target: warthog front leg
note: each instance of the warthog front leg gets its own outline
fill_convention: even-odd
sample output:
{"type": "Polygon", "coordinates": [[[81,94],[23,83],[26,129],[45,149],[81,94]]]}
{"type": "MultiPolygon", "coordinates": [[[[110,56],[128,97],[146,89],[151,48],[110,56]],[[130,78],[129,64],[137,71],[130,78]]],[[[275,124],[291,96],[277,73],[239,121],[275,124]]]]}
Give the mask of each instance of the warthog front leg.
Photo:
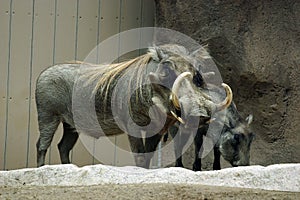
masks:
{"type": "Polygon", "coordinates": [[[156,135],[149,137],[148,136],[145,140],[146,159],[146,168],[149,168],[150,164],[150,162],[159,143],[161,139],[162,135],[160,134],[156,134],[156,135]]]}
{"type": "Polygon", "coordinates": [[[221,154],[218,147],[215,146],[214,149],[214,159],[213,166],[213,170],[220,170],[221,168],[220,160],[221,154]]]}
{"type": "Polygon", "coordinates": [[[193,171],[201,171],[201,156],[200,158],[201,151],[200,153],[201,149],[201,148],[203,144],[203,136],[199,130],[199,128],[197,132],[197,133],[194,139],[195,153],[195,159],[193,165],[193,171]]]}
{"type": "Polygon", "coordinates": [[[130,135],[128,135],[129,140],[132,152],[133,152],[135,161],[137,166],[145,168],[149,168],[150,164],[150,162],[158,145],[162,136],[163,135],[157,134],[156,135],[149,137],[148,136],[145,140],[145,146],[141,137],[138,138],[130,135]]]}
{"type": "Polygon", "coordinates": [[[145,149],[143,141],[141,134],[140,133],[140,137],[136,137],[129,135],[128,134],[128,138],[130,143],[131,150],[134,156],[135,162],[137,166],[146,168],[146,164],[145,149]]]}
{"type": "Polygon", "coordinates": [[[189,138],[189,134],[183,134],[179,133],[178,135],[178,127],[174,126],[173,126],[169,128],[169,132],[172,137],[174,141],[174,147],[176,160],[175,165],[175,167],[184,167],[183,163],[182,162],[182,152],[183,148],[187,142],[189,138]]]}

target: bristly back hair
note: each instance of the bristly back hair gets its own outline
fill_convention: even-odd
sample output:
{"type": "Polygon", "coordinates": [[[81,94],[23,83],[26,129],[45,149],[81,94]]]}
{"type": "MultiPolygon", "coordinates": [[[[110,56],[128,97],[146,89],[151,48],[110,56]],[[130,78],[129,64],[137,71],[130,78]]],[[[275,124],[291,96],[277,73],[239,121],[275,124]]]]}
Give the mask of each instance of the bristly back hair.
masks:
{"type": "MultiPolygon", "coordinates": [[[[126,73],[128,68],[131,67],[137,74],[136,73],[137,85],[140,81],[141,83],[143,69],[150,61],[152,57],[152,55],[149,51],[148,53],[142,55],[124,62],[109,64],[95,64],[77,61],[75,62],[78,64],[91,66],[91,67],[87,72],[82,74],[82,78],[84,78],[87,85],[90,84],[97,82],[93,90],[93,94],[94,94],[100,89],[105,95],[104,94],[105,101],[107,100],[107,96],[109,91],[109,89],[113,80],[121,75],[126,73]]],[[[131,81],[130,79],[130,83],[134,77],[132,76],[131,81]]]]}
{"type": "Polygon", "coordinates": [[[155,46],[148,48],[148,52],[135,58],[123,62],[110,64],[95,64],[83,62],[76,61],[77,64],[92,66],[86,73],[83,73],[81,77],[84,78],[86,85],[97,83],[93,89],[93,94],[100,90],[100,91],[104,96],[105,101],[107,100],[109,89],[113,81],[114,80],[123,74],[123,75],[129,72],[129,71],[135,73],[130,76],[129,85],[128,91],[130,90],[130,86],[133,80],[135,79],[138,88],[142,88],[143,73],[146,67],[151,60],[151,59],[157,62],[159,62],[173,54],[174,55],[179,55],[182,57],[188,57],[190,52],[184,47],[179,45],[173,44],[165,44],[167,45],[155,46]],[[130,68],[132,70],[127,70],[130,68]]]}

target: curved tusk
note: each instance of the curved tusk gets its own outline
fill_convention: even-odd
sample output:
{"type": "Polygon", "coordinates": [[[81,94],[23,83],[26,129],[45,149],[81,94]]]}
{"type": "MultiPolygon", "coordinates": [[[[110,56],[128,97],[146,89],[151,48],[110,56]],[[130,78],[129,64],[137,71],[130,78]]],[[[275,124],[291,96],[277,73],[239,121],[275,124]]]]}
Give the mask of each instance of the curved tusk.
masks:
{"type": "Polygon", "coordinates": [[[185,78],[188,77],[192,78],[192,74],[189,72],[184,72],[182,73],[178,76],[174,82],[172,89],[172,92],[170,96],[170,99],[176,108],[178,109],[180,108],[180,104],[178,99],[177,96],[179,95],[177,95],[179,91],[180,85],[185,78]]]}
{"type": "Polygon", "coordinates": [[[182,118],[177,116],[172,110],[171,113],[180,123],[185,124],[185,123],[182,118]]]}
{"type": "Polygon", "coordinates": [[[171,93],[170,98],[169,98],[171,102],[172,102],[176,109],[180,110],[180,104],[178,99],[175,94],[171,93]]]}
{"type": "Polygon", "coordinates": [[[223,83],[222,84],[222,85],[224,88],[226,92],[226,97],[224,101],[216,105],[216,111],[220,111],[227,108],[231,103],[233,98],[232,90],[231,89],[227,84],[223,83]]]}

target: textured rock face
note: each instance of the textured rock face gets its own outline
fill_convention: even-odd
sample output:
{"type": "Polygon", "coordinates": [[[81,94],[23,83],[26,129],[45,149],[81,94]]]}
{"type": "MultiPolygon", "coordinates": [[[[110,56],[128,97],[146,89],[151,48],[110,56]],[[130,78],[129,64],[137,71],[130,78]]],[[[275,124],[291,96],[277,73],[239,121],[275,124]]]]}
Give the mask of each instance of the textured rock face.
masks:
{"type": "Polygon", "coordinates": [[[278,0],[270,1],[236,1],[202,0],[198,1],[186,0],[156,0],[156,26],[168,28],[179,31],[191,37],[200,43],[208,44],[209,51],[216,61],[225,83],[230,84],[233,89],[235,102],[242,115],[246,117],[251,112],[254,116],[253,128],[256,134],[256,138],[253,143],[251,153],[251,163],[265,165],[275,163],[300,162],[300,2],[296,0],[282,1],[278,0]]]}
{"type": "Polygon", "coordinates": [[[45,166],[38,168],[28,168],[19,170],[5,171],[0,171],[0,186],[48,186],[81,186],[105,184],[149,184],[153,183],[160,184],[164,183],[181,184],[195,184],[232,187],[251,188],[270,190],[300,192],[300,164],[286,164],[272,165],[267,167],[257,166],[250,166],[237,168],[225,169],[218,171],[210,172],[194,172],[190,170],[179,168],[168,168],[147,170],[143,168],[129,166],[125,167],[119,167],[100,165],[86,166],[81,168],[71,165],[55,165],[45,166]]]}

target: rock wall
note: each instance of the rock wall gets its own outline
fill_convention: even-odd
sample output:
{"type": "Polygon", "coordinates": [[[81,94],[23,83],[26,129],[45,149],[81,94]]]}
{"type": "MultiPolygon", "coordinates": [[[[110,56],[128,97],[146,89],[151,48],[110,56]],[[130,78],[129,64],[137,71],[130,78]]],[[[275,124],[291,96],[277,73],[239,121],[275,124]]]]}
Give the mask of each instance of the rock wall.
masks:
{"type": "Polygon", "coordinates": [[[251,153],[251,163],[265,165],[276,163],[300,162],[300,2],[296,0],[283,1],[279,0],[260,0],[256,1],[236,0],[221,1],[217,0],[156,0],[156,26],[168,28],[184,33],[194,39],[201,44],[208,44],[209,51],[216,61],[224,81],[232,87],[234,94],[234,100],[242,115],[246,117],[251,112],[254,116],[253,128],[256,134],[256,138],[253,143],[251,153]]]}

